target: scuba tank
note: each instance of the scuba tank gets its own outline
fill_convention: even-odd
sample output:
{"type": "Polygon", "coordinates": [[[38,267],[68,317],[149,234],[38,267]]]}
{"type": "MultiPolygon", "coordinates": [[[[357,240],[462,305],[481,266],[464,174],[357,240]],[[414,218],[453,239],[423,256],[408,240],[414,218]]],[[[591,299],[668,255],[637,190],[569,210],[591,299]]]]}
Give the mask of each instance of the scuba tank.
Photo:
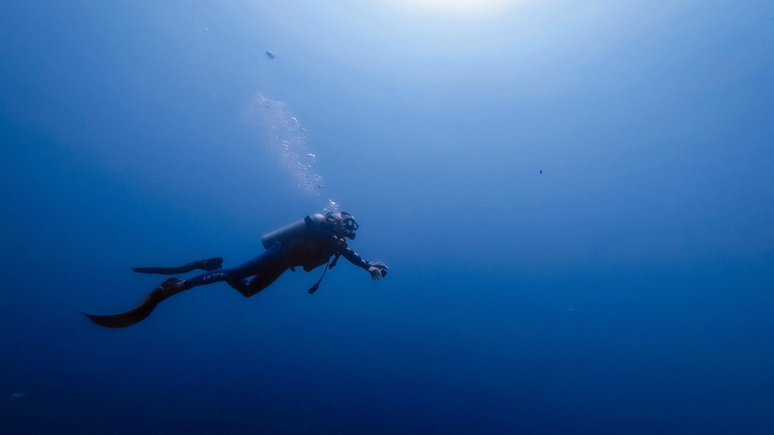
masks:
{"type": "Polygon", "coordinates": [[[313,232],[320,228],[320,226],[326,222],[326,218],[321,214],[315,214],[307,216],[303,219],[291,224],[266,234],[262,238],[262,243],[265,249],[268,249],[276,243],[285,243],[290,240],[304,236],[313,232]]]}

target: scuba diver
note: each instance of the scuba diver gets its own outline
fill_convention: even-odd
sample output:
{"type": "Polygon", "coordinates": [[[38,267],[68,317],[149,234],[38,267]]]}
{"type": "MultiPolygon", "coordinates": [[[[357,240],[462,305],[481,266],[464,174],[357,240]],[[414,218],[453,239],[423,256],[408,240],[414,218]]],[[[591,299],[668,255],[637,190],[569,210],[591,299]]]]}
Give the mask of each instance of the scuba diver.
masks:
{"type": "Polygon", "coordinates": [[[295,271],[295,267],[301,267],[308,272],[322,265],[326,265],[321,278],[307,291],[311,294],[316,291],[327,270],[335,266],[340,256],[369,272],[374,281],[386,277],[388,268],[384,263],[366,261],[348,247],[345,238],[354,239],[359,226],[351,214],[344,212],[330,212],[325,215],[317,214],[307,216],[302,220],[262,236],[262,243],[266,251],[257,257],[236,267],[228,269],[221,268],[223,259],[219,257],[189,263],[184,266],[167,268],[159,267],[132,268],[135,272],[158,274],[179,274],[199,269],[207,272],[186,280],[169,278],[147,295],[139,305],[130,311],[113,315],[96,315],[83,313],[95,324],[110,328],[121,328],[133,325],[145,319],[160,302],[171,296],[198,286],[224,281],[246,297],[253,296],[270,285],[288,269],[295,271]]]}

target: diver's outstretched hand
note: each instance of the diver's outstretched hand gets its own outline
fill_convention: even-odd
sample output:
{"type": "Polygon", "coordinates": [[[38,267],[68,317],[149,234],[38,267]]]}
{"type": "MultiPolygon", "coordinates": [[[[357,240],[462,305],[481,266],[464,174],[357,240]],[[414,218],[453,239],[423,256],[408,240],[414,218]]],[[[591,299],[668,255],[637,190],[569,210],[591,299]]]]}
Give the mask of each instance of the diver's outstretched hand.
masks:
{"type": "Polygon", "coordinates": [[[368,272],[370,273],[373,280],[377,281],[385,277],[389,268],[385,264],[381,262],[370,262],[369,265],[368,272]]]}

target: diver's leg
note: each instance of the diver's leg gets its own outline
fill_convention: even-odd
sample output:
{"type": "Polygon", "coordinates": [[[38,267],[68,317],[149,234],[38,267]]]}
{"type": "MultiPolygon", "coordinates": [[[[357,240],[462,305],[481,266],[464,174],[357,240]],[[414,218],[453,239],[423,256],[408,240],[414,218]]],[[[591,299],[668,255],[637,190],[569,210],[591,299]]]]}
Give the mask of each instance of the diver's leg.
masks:
{"type": "Polygon", "coordinates": [[[287,269],[286,267],[267,267],[250,280],[247,279],[231,280],[226,281],[230,286],[240,292],[243,296],[248,297],[252,296],[256,294],[267,287],[279,278],[287,269]]]}
{"type": "Polygon", "coordinates": [[[189,280],[181,281],[175,278],[170,278],[156,288],[144,298],[138,306],[131,310],[123,313],[105,316],[99,315],[93,315],[84,313],[91,321],[98,325],[113,328],[120,328],[133,325],[145,319],[155,308],[158,304],[167,298],[183,291],[188,290],[196,286],[227,280],[238,277],[244,278],[251,275],[248,271],[240,270],[234,269],[223,269],[199,275],[189,280]]]}
{"type": "Polygon", "coordinates": [[[134,272],[150,274],[159,274],[172,275],[186,273],[198,269],[207,271],[211,271],[219,269],[222,267],[223,257],[216,257],[185,264],[187,265],[176,267],[143,267],[131,268],[134,272]]]}
{"type": "Polygon", "coordinates": [[[181,281],[174,278],[170,278],[156,288],[144,298],[138,306],[129,311],[113,315],[94,315],[84,313],[91,321],[98,325],[111,328],[121,328],[133,325],[145,319],[155,308],[159,303],[173,295],[200,285],[210,284],[216,282],[243,279],[256,273],[248,268],[223,269],[199,275],[189,280],[181,281]]]}
{"type": "Polygon", "coordinates": [[[238,280],[234,280],[226,281],[228,285],[235,289],[247,297],[247,293],[249,292],[249,279],[240,279],[238,280]]]}
{"type": "Polygon", "coordinates": [[[254,277],[249,281],[242,277],[235,277],[226,281],[231,287],[239,291],[243,296],[248,297],[252,296],[267,287],[283,274],[288,268],[287,261],[281,247],[277,246],[273,246],[262,255],[239,267],[246,271],[254,277]]]}
{"type": "Polygon", "coordinates": [[[180,281],[175,278],[170,278],[156,288],[144,298],[138,306],[131,310],[123,313],[105,316],[99,315],[93,315],[84,313],[91,321],[98,325],[113,328],[121,328],[135,324],[146,318],[155,308],[158,304],[168,297],[197,286],[232,279],[245,278],[254,274],[247,270],[236,269],[222,269],[212,272],[205,273],[185,281],[180,281]]]}
{"type": "Polygon", "coordinates": [[[101,326],[113,328],[121,328],[135,324],[146,318],[160,302],[171,296],[194,287],[222,281],[228,282],[245,296],[250,296],[260,291],[263,287],[255,290],[251,283],[237,288],[233,283],[243,283],[247,277],[264,274],[266,278],[261,282],[265,282],[264,288],[275,280],[287,267],[284,255],[280,247],[276,246],[271,248],[254,259],[232,269],[221,269],[196,276],[188,280],[180,281],[175,278],[170,278],[156,288],[136,307],[128,312],[106,316],[94,315],[83,313],[93,322],[101,326]]]}
{"type": "Polygon", "coordinates": [[[241,282],[239,288],[230,283],[228,283],[238,290],[246,297],[253,296],[270,285],[280,277],[288,268],[283,265],[269,265],[252,279],[249,283],[241,282]]]}
{"type": "Polygon", "coordinates": [[[247,278],[251,276],[257,276],[266,275],[265,280],[273,276],[270,281],[266,282],[266,287],[275,280],[288,268],[286,259],[281,246],[275,245],[257,257],[234,268],[230,269],[222,269],[197,276],[179,283],[182,291],[201,285],[224,281],[247,297],[251,296],[259,291],[252,284],[255,278],[248,283],[247,278]]]}

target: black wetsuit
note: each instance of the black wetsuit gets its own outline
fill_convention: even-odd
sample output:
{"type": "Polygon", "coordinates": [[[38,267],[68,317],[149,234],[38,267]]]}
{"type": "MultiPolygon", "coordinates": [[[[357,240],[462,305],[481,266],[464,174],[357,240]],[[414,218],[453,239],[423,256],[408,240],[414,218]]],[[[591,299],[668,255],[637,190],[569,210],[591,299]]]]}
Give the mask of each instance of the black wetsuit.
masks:
{"type": "MultiPolygon", "coordinates": [[[[329,226],[323,225],[301,237],[282,243],[276,243],[259,256],[234,268],[214,270],[222,265],[222,258],[218,257],[191,263],[181,267],[163,268],[134,268],[136,272],[163,274],[171,274],[199,269],[209,271],[182,282],[174,278],[170,278],[152,291],[133,309],[122,313],[110,315],[97,315],[84,313],[91,321],[100,326],[112,328],[121,328],[133,325],[145,319],[160,302],[177,293],[199,286],[224,281],[247,297],[252,296],[270,285],[288,269],[295,270],[295,267],[303,267],[306,272],[328,263],[332,268],[340,255],[355,265],[367,270],[372,266],[378,268],[382,278],[387,274],[387,266],[380,262],[368,262],[364,260],[348,247],[344,239],[337,237],[329,226]],[[334,260],[330,263],[331,256],[335,256],[334,260]]],[[[317,290],[320,281],[308,290],[310,294],[317,290]]]]}
{"type": "Polygon", "coordinates": [[[237,290],[246,297],[250,297],[269,286],[287,270],[302,266],[305,271],[309,271],[327,263],[334,254],[342,256],[355,265],[368,271],[370,264],[349,248],[344,240],[339,238],[329,228],[322,228],[305,238],[284,244],[278,243],[272,246],[259,256],[236,267],[227,269],[220,269],[202,274],[192,278],[185,280],[185,290],[198,286],[224,281],[237,290]],[[251,280],[246,279],[253,276],[251,280]]]}

